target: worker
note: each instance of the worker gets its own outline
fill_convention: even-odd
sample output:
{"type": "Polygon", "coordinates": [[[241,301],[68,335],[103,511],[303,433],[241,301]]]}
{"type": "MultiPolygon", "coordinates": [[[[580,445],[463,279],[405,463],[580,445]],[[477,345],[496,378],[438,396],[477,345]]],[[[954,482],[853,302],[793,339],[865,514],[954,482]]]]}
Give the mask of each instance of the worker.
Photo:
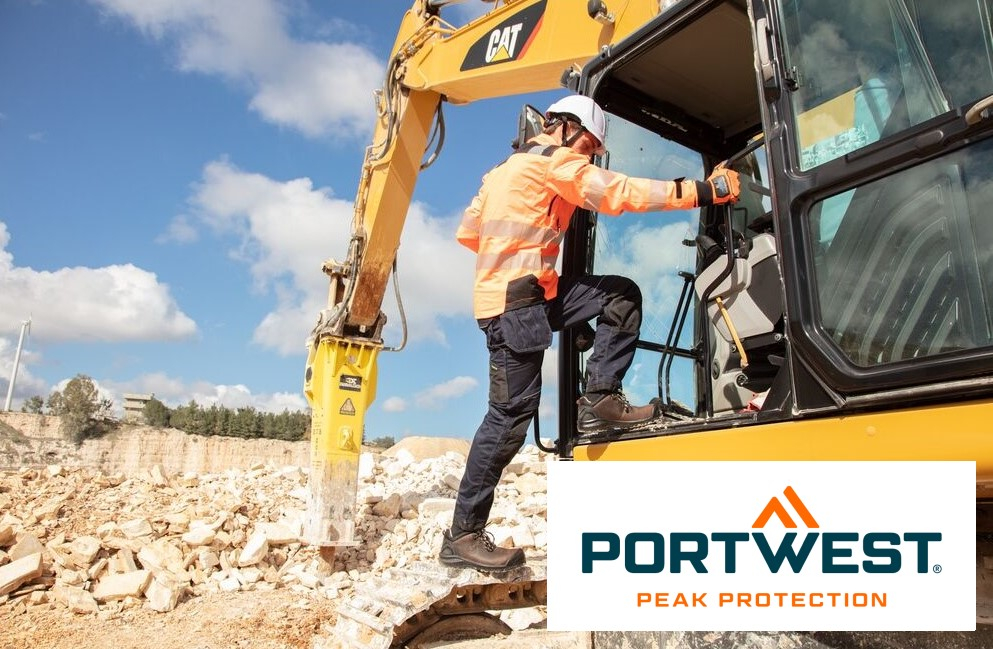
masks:
{"type": "Polygon", "coordinates": [[[633,360],[642,318],[642,295],[633,280],[615,275],[559,278],[556,269],[559,246],[577,207],[617,216],[623,212],[680,209],[736,201],[740,189],[736,172],[719,167],[706,181],[664,181],[630,177],[594,166],[591,156],[605,154],[606,118],[601,108],[589,98],[573,94],[553,103],[546,112],[543,130],[484,176],[481,188],[466,210],[456,236],[459,242],[477,254],[474,293],[474,315],[485,337],[489,353],[489,406],[472,442],[458,493],[451,529],[444,532],[439,559],[442,564],[498,572],[525,564],[523,550],[496,547],[491,534],[485,530],[498,481],[505,467],[523,445],[529,424],[538,411],[544,350],[552,344],[552,332],[596,319],[593,350],[588,359],[585,392],[578,401],[579,431],[610,431],[648,422],[659,415],[655,403],[632,407],[621,391],[622,380],[633,360]]]}

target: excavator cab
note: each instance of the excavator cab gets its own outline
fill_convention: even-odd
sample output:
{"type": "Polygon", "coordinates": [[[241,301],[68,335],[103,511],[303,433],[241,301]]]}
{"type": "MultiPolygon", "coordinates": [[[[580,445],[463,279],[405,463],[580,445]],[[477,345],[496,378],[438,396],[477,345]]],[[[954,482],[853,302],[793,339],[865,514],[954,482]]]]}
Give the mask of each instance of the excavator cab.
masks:
{"type": "Polygon", "coordinates": [[[722,161],[741,173],[742,196],[735,205],[611,218],[580,212],[564,245],[563,273],[627,274],[640,285],[644,298],[642,340],[623,387],[633,402],[658,398],[665,415],[643,426],[598,436],[576,434],[574,402],[581,389],[585,355],[575,350],[567,330],[560,345],[560,455],[580,461],[655,460],[967,460],[976,462],[977,623],[993,622],[993,572],[993,432],[988,425],[993,384],[993,231],[988,222],[993,189],[993,21],[985,4],[956,0],[938,4],[924,0],[781,0],[777,2],[712,0],[675,3],[637,36],[621,42],[585,67],[577,85],[608,112],[609,154],[600,164],[627,174],[660,178],[703,178],[722,161]]]}
{"type": "MultiPolygon", "coordinates": [[[[783,431],[756,447],[748,434],[729,435],[716,431],[951,403],[990,396],[993,355],[993,302],[989,286],[993,241],[983,224],[991,190],[989,105],[993,86],[989,14],[966,0],[951,0],[955,12],[918,0],[855,2],[713,0],[675,3],[642,30],[587,64],[576,84],[608,112],[609,153],[599,164],[626,174],[658,178],[703,178],[722,161],[741,173],[743,195],[735,205],[611,218],[580,212],[564,244],[562,273],[627,274],[641,286],[645,307],[639,352],[623,386],[633,402],[659,399],[666,416],[638,428],[596,437],[577,436],[573,404],[582,388],[584,358],[564,331],[560,352],[560,455],[588,458],[608,448],[652,449],[645,459],[666,457],[678,443],[700,458],[745,457],[777,447],[783,457],[825,458],[832,453],[860,457],[870,451],[882,457],[929,457],[925,445],[913,453],[896,439],[889,448],[856,449],[865,440],[826,454],[783,431]],[[958,61],[985,61],[982,73],[962,75],[958,61]]],[[[961,454],[973,458],[977,452],[963,431],[961,454]]],[[[990,479],[978,477],[977,489],[991,491],[990,479]]]]}
{"type": "MultiPolygon", "coordinates": [[[[608,218],[578,210],[562,245],[561,274],[625,274],[640,285],[644,302],[641,340],[623,389],[634,402],[660,401],[665,416],[631,429],[578,435],[575,401],[582,392],[589,328],[562,331],[558,341],[558,442],[549,448],[563,459],[581,461],[915,461],[952,460],[976,463],[977,621],[993,622],[993,372],[993,232],[988,217],[993,198],[993,15],[986,0],[664,0],[575,3],[522,0],[494,4],[493,10],[459,30],[446,25],[435,10],[449,3],[424,0],[403,18],[378,105],[380,118],[359,188],[348,265],[326,265],[334,287],[340,277],[348,290],[321,316],[304,388],[314,408],[315,451],[311,475],[342,489],[317,491],[312,519],[323,524],[329,510],[347,524],[319,531],[334,546],[347,543],[357,467],[360,418],[374,397],[380,306],[416,175],[434,159],[423,160],[432,131],[443,135],[442,105],[548,89],[559,80],[596,100],[608,115],[608,152],[598,164],[636,177],[704,179],[721,162],[740,172],[743,193],[736,204],[608,218]]],[[[385,606],[386,583],[375,585],[353,615],[338,614],[344,637],[377,637],[382,647],[405,644],[413,629],[473,620],[469,613],[545,602],[545,575],[537,570],[522,581],[470,578],[453,586],[449,575],[428,589],[423,574],[385,606]]],[[[514,141],[519,144],[542,128],[542,114],[526,106],[514,141]]],[[[643,646],[668,644],[659,634],[650,634],[643,646]]],[[[618,500],[632,496],[604,483],[618,500]]]]}

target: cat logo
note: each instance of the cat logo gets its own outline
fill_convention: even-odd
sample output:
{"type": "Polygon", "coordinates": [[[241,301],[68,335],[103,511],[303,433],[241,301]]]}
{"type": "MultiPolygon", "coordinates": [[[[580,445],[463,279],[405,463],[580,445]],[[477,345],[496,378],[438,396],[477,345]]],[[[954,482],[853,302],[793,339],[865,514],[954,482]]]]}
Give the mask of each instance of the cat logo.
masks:
{"type": "Polygon", "coordinates": [[[487,49],[485,59],[487,63],[491,63],[510,59],[514,59],[518,37],[523,25],[522,23],[517,23],[492,32],[489,39],[489,45],[487,49]]]}
{"type": "Polygon", "coordinates": [[[518,12],[494,27],[488,34],[477,41],[470,47],[460,69],[464,71],[517,60],[523,58],[540,29],[545,8],[546,1],[542,1],[518,12]]]}

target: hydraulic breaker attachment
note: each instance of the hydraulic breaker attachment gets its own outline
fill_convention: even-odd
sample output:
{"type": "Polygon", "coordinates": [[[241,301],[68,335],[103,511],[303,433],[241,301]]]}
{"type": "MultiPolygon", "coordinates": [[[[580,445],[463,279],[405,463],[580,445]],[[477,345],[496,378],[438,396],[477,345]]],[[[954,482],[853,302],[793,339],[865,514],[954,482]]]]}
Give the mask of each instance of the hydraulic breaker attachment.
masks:
{"type": "Polygon", "coordinates": [[[357,545],[355,537],[356,501],[359,456],[361,452],[365,413],[375,397],[377,358],[382,346],[381,342],[359,342],[326,336],[310,345],[303,390],[312,410],[310,483],[308,509],[304,538],[311,545],[326,547],[357,545]]]}

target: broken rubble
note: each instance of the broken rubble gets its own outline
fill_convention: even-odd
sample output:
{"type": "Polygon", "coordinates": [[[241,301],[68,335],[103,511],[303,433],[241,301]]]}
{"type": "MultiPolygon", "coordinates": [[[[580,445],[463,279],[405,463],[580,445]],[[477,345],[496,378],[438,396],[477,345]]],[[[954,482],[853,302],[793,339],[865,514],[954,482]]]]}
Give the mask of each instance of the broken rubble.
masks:
{"type": "MultiPolygon", "coordinates": [[[[0,474],[0,494],[6,504],[0,527],[0,606],[62,605],[78,613],[111,616],[138,605],[167,614],[185,599],[209,593],[281,588],[320,593],[332,599],[347,596],[352,584],[393,566],[406,566],[418,561],[435,561],[443,530],[450,524],[456,491],[464,469],[465,455],[450,451],[438,457],[422,459],[402,448],[392,455],[360,455],[355,547],[340,547],[331,569],[320,561],[316,549],[301,542],[308,492],[306,467],[271,467],[259,463],[244,471],[229,469],[222,473],[169,475],[158,464],[129,477],[65,465],[0,474]]],[[[532,446],[520,452],[497,489],[492,528],[501,545],[522,547],[531,554],[545,552],[545,464],[532,446]]]]}
{"type": "Polygon", "coordinates": [[[14,591],[22,584],[41,576],[43,567],[41,553],[37,552],[19,559],[0,567],[0,596],[14,591]]]}
{"type": "Polygon", "coordinates": [[[147,570],[137,570],[132,572],[107,575],[100,579],[93,590],[93,597],[99,602],[119,600],[128,597],[139,597],[145,593],[152,576],[151,572],[147,570]]]}

